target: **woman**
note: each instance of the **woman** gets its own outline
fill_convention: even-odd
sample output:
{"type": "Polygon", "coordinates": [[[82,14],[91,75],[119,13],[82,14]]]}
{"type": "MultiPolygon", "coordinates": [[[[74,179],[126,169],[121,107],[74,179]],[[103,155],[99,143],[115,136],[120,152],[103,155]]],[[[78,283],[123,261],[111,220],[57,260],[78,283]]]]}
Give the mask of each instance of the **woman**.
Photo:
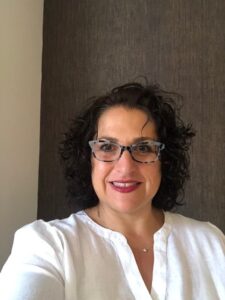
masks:
{"type": "Polygon", "coordinates": [[[170,94],[162,91],[158,86],[143,86],[134,82],[114,89],[107,95],[94,99],[90,106],[79,116],[66,134],[60,150],[65,166],[65,171],[70,199],[78,212],[63,220],[56,220],[49,222],[37,221],[17,231],[12,252],[2,271],[0,299],[8,300],[27,299],[82,300],[94,299],[98,300],[163,299],[225,299],[225,237],[219,229],[209,223],[201,222],[168,212],[181,203],[181,196],[185,180],[189,177],[188,167],[189,163],[188,150],[193,133],[191,126],[186,126],[178,117],[170,94]]]}

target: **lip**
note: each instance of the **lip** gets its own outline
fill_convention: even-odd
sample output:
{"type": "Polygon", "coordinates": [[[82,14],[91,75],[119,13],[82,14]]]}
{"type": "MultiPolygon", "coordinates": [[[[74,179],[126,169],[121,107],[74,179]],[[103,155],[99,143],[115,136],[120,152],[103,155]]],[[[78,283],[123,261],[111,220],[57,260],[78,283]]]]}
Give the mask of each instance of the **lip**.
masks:
{"type": "Polygon", "coordinates": [[[116,181],[111,181],[109,182],[112,189],[118,192],[123,193],[129,193],[135,191],[140,186],[141,182],[132,180],[114,180],[116,181]]]}

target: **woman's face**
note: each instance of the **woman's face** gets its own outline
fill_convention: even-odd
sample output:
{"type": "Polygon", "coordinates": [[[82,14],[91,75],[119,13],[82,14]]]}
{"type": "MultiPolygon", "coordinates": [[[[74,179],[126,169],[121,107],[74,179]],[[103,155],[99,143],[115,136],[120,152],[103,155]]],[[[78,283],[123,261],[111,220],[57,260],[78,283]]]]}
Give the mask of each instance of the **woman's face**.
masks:
{"type": "MultiPolygon", "coordinates": [[[[112,162],[103,162],[96,159],[92,156],[92,183],[95,191],[99,199],[99,205],[105,209],[120,213],[134,213],[140,210],[144,210],[148,207],[151,207],[151,201],[159,189],[161,178],[160,161],[148,164],[141,163],[134,161],[128,151],[124,151],[119,160],[112,162]]],[[[97,137],[99,139],[112,139],[121,145],[128,146],[135,143],[139,139],[144,137],[146,139],[157,140],[156,128],[154,122],[148,119],[147,114],[138,109],[131,109],[119,106],[108,109],[104,112],[99,119],[97,137]]]]}

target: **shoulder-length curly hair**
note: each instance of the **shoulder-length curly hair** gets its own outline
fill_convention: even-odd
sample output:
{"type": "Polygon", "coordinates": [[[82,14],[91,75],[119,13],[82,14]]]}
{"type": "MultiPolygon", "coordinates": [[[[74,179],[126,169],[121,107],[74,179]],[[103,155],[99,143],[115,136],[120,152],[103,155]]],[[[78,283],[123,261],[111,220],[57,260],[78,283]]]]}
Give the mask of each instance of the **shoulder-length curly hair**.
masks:
{"type": "Polygon", "coordinates": [[[194,135],[191,125],[185,125],[179,116],[174,100],[174,94],[163,91],[158,85],[150,85],[144,86],[138,83],[129,83],[113,89],[110,93],[100,97],[93,98],[89,105],[73,122],[60,145],[60,153],[64,167],[67,184],[67,189],[69,200],[75,211],[95,206],[98,204],[99,200],[92,186],[91,173],[91,150],[89,146],[88,141],[92,140],[96,135],[98,127],[98,121],[100,117],[106,110],[116,106],[123,106],[129,108],[134,108],[142,110],[155,122],[159,141],[165,144],[165,148],[161,153],[160,157],[161,163],[161,171],[162,177],[159,189],[152,201],[153,206],[167,211],[172,209],[177,205],[182,204],[184,184],[189,175],[189,157],[188,152],[191,140],[194,135]]]}

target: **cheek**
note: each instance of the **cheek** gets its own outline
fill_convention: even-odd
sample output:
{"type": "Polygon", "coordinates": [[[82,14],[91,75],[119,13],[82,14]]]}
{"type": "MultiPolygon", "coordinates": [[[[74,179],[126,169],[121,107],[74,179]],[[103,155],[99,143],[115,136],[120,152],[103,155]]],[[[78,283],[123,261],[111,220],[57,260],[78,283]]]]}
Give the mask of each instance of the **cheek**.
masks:
{"type": "Polygon", "coordinates": [[[92,185],[99,200],[100,199],[104,199],[106,194],[107,184],[107,179],[108,175],[110,172],[110,167],[106,163],[95,160],[93,161],[92,162],[92,185]]]}
{"type": "Polygon", "coordinates": [[[146,172],[146,177],[148,182],[152,185],[154,185],[159,186],[161,181],[161,168],[160,164],[156,164],[158,165],[152,165],[150,169],[147,171],[146,172]]]}
{"type": "Polygon", "coordinates": [[[161,182],[161,167],[159,166],[155,171],[155,181],[156,189],[158,190],[160,186],[161,182]]]}
{"type": "Polygon", "coordinates": [[[110,168],[108,164],[97,160],[96,159],[92,159],[91,163],[92,165],[92,179],[93,185],[96,184],[101,184],[102,182],[109,173],[110,172],[110,168]]]}

